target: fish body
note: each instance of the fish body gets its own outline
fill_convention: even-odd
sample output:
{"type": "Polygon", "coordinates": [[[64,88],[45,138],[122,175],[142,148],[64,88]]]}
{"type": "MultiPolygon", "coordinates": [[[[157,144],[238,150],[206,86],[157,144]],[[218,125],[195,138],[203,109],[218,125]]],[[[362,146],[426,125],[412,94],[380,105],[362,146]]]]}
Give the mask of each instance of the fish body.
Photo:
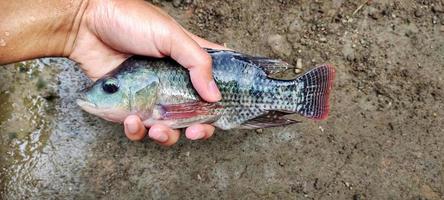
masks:
{"type": "Polygon", "coordinates": [[[323,119],[328,115],[329,109],[328,97],[331,89],[335,71],[330,65],[323,65],[313,69],[293,80],[277,80],[267,76],[271,73],[290,68],[288,64],[282,61],[259,57],[255,57],[231,51],[206,49],[213,59],[213,77],[221,92],[222,100],[215,103],[206,102],[201,99],[193,87],[187,70],[170,58],[152,58],[136,56],[131,57],[114,70],[94,83],[77,102],[86,111],[111,121],[122,122],[129,115],[134,114],[140,116],[146,126],[161,123],[174,128],[182,128],[197,123],[203,123],[212,124],[221,129],[246,128],[261,128],[291,124],[298,122],[284,117],[289,114],[298,113],[303,116],[314,119],[323,119]]]}

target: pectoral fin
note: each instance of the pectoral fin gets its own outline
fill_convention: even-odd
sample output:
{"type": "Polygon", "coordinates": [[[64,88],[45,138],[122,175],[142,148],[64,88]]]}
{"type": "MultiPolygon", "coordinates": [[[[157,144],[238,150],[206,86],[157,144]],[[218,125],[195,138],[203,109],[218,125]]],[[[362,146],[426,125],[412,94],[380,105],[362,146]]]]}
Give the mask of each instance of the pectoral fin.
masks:
{"type": "Polygon", "coordinates": [[[222,108],[219,104],[200,101],[194,101],[192,102],[183,103],[179,104],[176,104],[160,105],[162,111],[161,112],[161,119],[164,120],[174,120],[181,119],[190,118],[198,116],[210,116],[214,115],[215,108],[216,109],[222,108]]]}

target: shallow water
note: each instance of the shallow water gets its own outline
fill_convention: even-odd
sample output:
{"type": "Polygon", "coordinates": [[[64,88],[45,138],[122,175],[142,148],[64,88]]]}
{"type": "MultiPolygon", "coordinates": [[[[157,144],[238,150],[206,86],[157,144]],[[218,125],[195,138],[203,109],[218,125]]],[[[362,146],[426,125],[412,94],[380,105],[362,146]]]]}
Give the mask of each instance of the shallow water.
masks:
{"type": "Polygon", "coordinates": [[[59,191],[65,189],[69,190],[75,187],[77,172],[85,163],[85,150],[88,150],[88,145],[94,142],[94,137],[86,126],[80,124],[88,120],[88,115],[84,116],[74,103],[75,96],[82,87],[89,82],[72,62],[64,59],[48,59],[34,60],[5,66],[0,68],[0,89],[1,93],[0,98],[1,105],[0,110],[0,196],[7,197],[13,199],[34,196],[43,196],[50,191],[59,191]],[[73,179],[66,183],[67,179],[73,179]]]}

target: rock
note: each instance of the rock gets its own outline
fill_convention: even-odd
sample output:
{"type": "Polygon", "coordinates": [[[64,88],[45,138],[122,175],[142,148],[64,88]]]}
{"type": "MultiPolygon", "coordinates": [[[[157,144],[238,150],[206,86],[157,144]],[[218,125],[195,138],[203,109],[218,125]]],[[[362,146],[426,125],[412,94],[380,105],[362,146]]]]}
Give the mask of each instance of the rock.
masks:
{"type": "Polygon", "coordinates": [[[291,55],[292,49],[291,45],[284,36],[277,34],[276,34],[268,37],[268,44],[271,48],[274,53],[281,57],[287,57],[291,55]]]}
{"type": "Polygon", "coordinates": [[[298,58],[296,64],[296,68],[298,69],[302,69],[303,67],[302,59],[300,58],[298,58]]]}
{"type": "Polygon", "coordinates": [[[291,22],[288,28],[288,30],[290,33],[294,33],[301,32],[302,30],[302,26],[300,22],[301,21],[295,20],[291,22]]]}
{"type": "Polygon", "coordinates": [[[440,4],[436,4],[432,6],[432,11],[435,13],[444,13],[444,6],[440,4]]]}
{"type": "Polygon", "coordinates": [[[364,200],[365,198],[365,196],[361,194],[354,194],[353,196],[353,200],[364,200]]]}
{"type": "Polygon", "coordinates": [[[415,17],[419,18],[423,16],[424,14],[424,13],[421,9],[417,9],[414,13],[415,17]]]}
{"type": "Polygon", "coordinates": [[[178,7],[180,7],[182,3],[182,0],[173,0],[172,5],[173,3],[173,6],[177,8],[178,7]]]}
{"type": "Polygon", "coordinates": [[[371,7],[369,8],[369,12],[368,14],[372,19],[377,20],[380,18],[380,12],[375,8],[371,7]]]}
{"type": "Polygon", "coordinates": [[[323,37],[322,37],[318,40],[322,43],[326,43],[327,42],[327,38],[323,37]]]}

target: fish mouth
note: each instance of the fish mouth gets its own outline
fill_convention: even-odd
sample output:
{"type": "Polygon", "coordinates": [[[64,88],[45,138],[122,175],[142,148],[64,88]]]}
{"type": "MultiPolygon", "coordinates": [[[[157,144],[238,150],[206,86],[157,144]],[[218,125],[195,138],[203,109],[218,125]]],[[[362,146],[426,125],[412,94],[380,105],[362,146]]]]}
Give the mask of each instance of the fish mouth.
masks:
{"type": "Polygon", "coordinates": [[[87,110],[93,109],[97,109],[97,105],[88,101],[83,99],[84,98],[80,98],[76,100],[76,103],[83,109],[89,111],[87,110]]]}

